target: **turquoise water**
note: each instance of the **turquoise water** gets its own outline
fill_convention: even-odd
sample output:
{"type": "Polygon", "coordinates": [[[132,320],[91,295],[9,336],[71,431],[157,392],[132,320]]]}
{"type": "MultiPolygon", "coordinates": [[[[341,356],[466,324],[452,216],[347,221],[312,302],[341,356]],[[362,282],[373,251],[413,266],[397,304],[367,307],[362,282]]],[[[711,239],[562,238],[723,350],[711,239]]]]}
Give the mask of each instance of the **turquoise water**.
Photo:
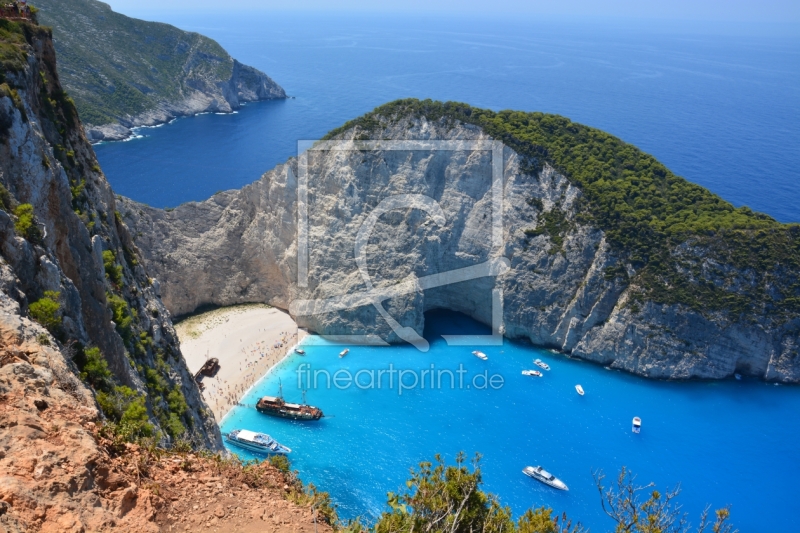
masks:
{"type": "MultiPolygon", "coordinates": [[[[425,335],[433,344],[426,355],[409,346],[383,347],[352,347],[345,358],[336,357],[343,347],[330,344],[306,346],[307,356],[292,355],[242,400],[251,405],[262,395],[277,393],[279,380],[288,401],[300,401],[297,367],[307,363],[313,371],[372,370],[377,382],[377,371],[390,368],[406,370],[452,370],[456,388],[449,389],[450,378],[442,373],[442,388],[422,387],[400,391],[396,380],[389,389],[389,374],[382,374],[382,389],[369,388],[369,374],[358,376],[361,388],[351,385],[348,389],[326,388],[324,374],[318,374],[318,388],[309,388],[307,401],[322,408],[328,417],[315,424],[273,419],[244,406],[235,409],[223,422],[222,429],[246,428],[266,432],[293,449],[290,459],[303,478],[330,492],[344,517],[375,517],[384,507],[387,492],[402,488],[410,467],[441,452],[450,462],[458,451],[482,453],[485,488],[496,493],[516,514],[531,506],[546,505],[568,513],[598,533],[612,528],[601,509],[591,471],[600,468],[613,478],[623,464],[633,470],[642,482],[653,481],[662,489],[681,483],[684,490],[680,499],[695,524],[702,507],[732,505],[733,520],[742,532],[796,532],[794,511],[800,468],[800,423],[800,389],[751,381],[673,383],[646,380],[507,340],[503,346],[481,348],[490,358],[484,363],[471,355],[471,347],[447,347],[439,333],[476,333],[483,327],[462,315],[441,311],[427,313],[425,335]],[[569,493],[557,492],[520,474],[524,465],[543,465],[569,484],[569,493]],[[521,376],[538,356],[552,366],[542,379],[521,376]],[[483,371],[504,378],[502,388],[481,388],[484,379],[472,380],[483,371]],[[631,417],[643,418],[642,434],[631,434],[631,417]],[[463,364],[463,388],[459,388],[457,369],[463,364]],[[587,395],[579,397],[573,386],[580,382],[587,395]]],[[[240,457],[253,458],[246,452],[232,448],[240,457]]],[[[405,374],[404,383],[413,384],[412,374],[405,374]]]]}
{"type": "Polygon", "coordinates": [[[298,139],[314,139],[385,102],[408,97],[463,101],[479,107],[556,113],[609,132],[653,154],[677,174],[706,187],[737,205],[748,205],[786,222],[800,221],[800,34],[780,34],[756,25],[726,30],[707,24],[690,27],[636,21],[594,24],[573,21],[390,17],[377,15],[353,16],[253,12],[244,19],[235,11],[208,15],[189,13],[173,14],[160,8],[154,13],[138,13],[216,38],[233,56],[268,73],[297,99],[255,104],[232,116],[207,115],[178,121],[167,127],[141,130],[146,138],[97,146],[97,154],[115,192],[161,208],[192,200],[203,200],[222,189],[239,188],[295,154],[298,139]]]}

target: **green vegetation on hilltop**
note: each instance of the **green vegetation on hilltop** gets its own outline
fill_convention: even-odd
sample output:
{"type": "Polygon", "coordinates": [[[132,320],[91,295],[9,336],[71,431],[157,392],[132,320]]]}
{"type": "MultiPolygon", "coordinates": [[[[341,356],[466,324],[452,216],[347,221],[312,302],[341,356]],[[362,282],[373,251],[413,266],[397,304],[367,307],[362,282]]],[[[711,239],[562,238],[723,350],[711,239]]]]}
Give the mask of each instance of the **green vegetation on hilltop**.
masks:
{"type": "MultiPolygon", "coordinates": [[[[430,121],[460,122],[475,125],[522,155],[522,170],[534,175],[547,163],[566,176],[583,191],[583,200],[575,222],[593,225],[603,230],[610,244],[636,268],[638,273],[634,285],[642,290],[635,298],[669,304],[682,304],[702,312],[725,312],[732,318],[766,316],[783,321],[800,313],[800,226],[779,223],[770,217],[745,207],[737,208],[704,188],[675,175],[653,157],[609,134],[571,121],[565,117],[536,112],[494,111],[474,108],[461,103],[409,99],[391,102],[329,133],[328,139],[355,127],[357,138],[369,138],[391,121],[406,117],[424,117],[430,121]]],[[[563,222],[559,216],[544,214],[544,227],[532,229],[530,235],[547,232],[559,249],[563,222]]]]}
{"type": "Polygon", "coordinates": [[[40,22],[52,26],[62,83],[74,98],[82,120],[86,123],[96,125],[106,124],[153,109],[159,102],[180,100],[188,86],[201,80],[230,80],[233,70],[233,59],[218,43],[197,33],[183,31],[171,25],[134,19],[112,11],[108,4],[94,0],[38,0],[40,22]]]}

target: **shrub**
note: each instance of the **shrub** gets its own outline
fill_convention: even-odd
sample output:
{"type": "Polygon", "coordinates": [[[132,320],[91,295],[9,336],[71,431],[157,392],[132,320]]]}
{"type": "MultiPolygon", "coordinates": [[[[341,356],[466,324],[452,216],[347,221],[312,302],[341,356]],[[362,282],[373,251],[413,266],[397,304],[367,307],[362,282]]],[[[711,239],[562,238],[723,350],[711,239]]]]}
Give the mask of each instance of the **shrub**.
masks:
{"type": "Polygon", "coordinates": [[[84,363],[81,372],[81,379],[89,382],[90,385],[97,390],[107,390],[112,382],[112,374],[105,359],[97,346],[84,350],[84,363]]]}
{"type": "Polygon", "coordinates": [[[33,206],[28,203],[20,204],[14,209],[14,214],[17,218],[15,225],[16,232],[21,236],[32,242],[37,243],[41,241],[42,233],[40,229],[35,222],[33,206]]]}
{"type": "Polygon", "coordinates": [[[113,314],[113,319],[121,336],[127,341],[130,337],[131,333],[131,327],[133,319],[130,309],[125,299],[112,293],[107,293],[107,299],[109,306],[112,310],[113,314]]]}
{"type": "Polygon", "coordinates": [[[274,455],[269,458],[269,463],[280,471],[284,473],[290,473],[290,463],[288,458],[284,455],[274,455]]]}
{"type": "Polygon", "coordinates": [[[105,273],[108,279],[114,284],[118,286],[121,286],[123,278],[123,270],[122,266],[116,263],[116,257],[113,251],[109,250],[105,250],[102,254],[105,273]]]}
{"type": "Polygon", "coordinates": [[[127,386],[115,386],[109,393],[102,391],[97,393],[97,402],[103,412],[114,424],[113,429],[114,434],[126,440],[135,440],[139,438],[152,436],[155,428],[150,424],[144,397],[139,395],[127,386]]]}
{"type": "Polygon", "coordinates": [[[59,313],[60,309],[60,305],[59,301],[60,293],[55,291],[45,291],[44,297],[30,304],[29,309],[32,318],[46,328],[52,333],[58,330],[62,323],[62,319],[59,313]]]}

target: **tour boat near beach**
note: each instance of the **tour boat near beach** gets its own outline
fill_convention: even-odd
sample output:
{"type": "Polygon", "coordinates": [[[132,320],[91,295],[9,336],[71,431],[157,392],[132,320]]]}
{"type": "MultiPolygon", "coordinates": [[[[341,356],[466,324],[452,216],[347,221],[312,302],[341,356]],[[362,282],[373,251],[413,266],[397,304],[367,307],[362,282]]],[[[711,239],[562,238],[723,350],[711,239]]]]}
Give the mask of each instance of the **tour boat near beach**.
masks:
{"type": "Polygon", "coordinates": [[[300,355],[305,355],[306,352],[303,350],[299,348],[295,348],[294,351],[296,353],[300,355]]]}
{"type": "MultiPolygon", "coordinates": [[[[261,413],[266,415],[295,420],[308,421],[314,421],[318,420],[324,416],[322,410],[314,406],[304,404],[286,403],[282,396],[282,383],[279,387],[278,397],[264,396],[256,403],[256,410],[261,413]]],[[[305,403],[305,390],[303,393],[303,400],[305,403]]]]}
{"type": "Polygon", "coordinates": [[[227,441],[237,446],[252,451],[272,455],[286,455],[290,453],[291,449],[279,443],[267,434],[259,433],[248,430],[240,429],[232,431],[225,436],[227,441]]]}
{"type": "Polygon", "coordinates": [[[475,350],[477,351],[473,351],[472,354],[482,360],[488,360],[488,355],[487,357],[485,353],[475,350]]]}
{"type": "Polygon", "coordinates": [[[540,371],[534,370],[523,370],[521,375],[529,376],[542,377],[543,375],[540,371]]]}
{"type": "Polygon", "coordinates": [[[343,351],[339,353],[339,357],[342,358],[349,353],[349,349],[344,349],[343,351]]]}

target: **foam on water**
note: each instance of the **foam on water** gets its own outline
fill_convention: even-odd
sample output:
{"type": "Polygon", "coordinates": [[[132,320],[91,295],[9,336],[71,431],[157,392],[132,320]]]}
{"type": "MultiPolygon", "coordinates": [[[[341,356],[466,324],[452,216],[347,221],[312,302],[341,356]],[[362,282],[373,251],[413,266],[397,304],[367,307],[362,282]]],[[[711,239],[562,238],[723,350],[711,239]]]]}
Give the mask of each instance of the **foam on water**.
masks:
{"type": "MultiPolygon", "coordinates": [[[[222,423],[223,432],[242,427],[267,433],[292,449],[291,460],[303,478],[330,492],[344,517],[375,516],[383,509],[387,492],[400,490],[410,467],[441,452],[450,462],[458,451],[482,453],[486,489],[496,493],[518,513],[531,506],[548,505],[601,532],[612,528],[600,506],[591,471],[600,468],[613,477],[624,464],[644,481],[654,481],[663,489],[682,482],[682,500],[694,521],[707,503],[718,507],[731,504],[735,524],[743,532],[794,531],[793,509],[800,469],[796,443],[800,441],[796,414],[800,408],[800,389],[747,381],[673,383],[647,380],[507,340],[503,346],[479,348],[490,357],[486,363],[471,355],[472,347],[447,347],[440,333],[479,333],[482,326],[459,314],[439,311],[426,314],[426,336],[432,347],[426,355],[409,346],[376,347],[352,346],[346,358],[337,357],[342,345],[324,343],[305,346],[306,356],[291,355],[248,392],[241,403],[252,406],[261,395],[276,395],[280,380],[287,401],[300,401],[302,388],[308,388],[307,402],[323,409],[327,417],[314,424],[270,418],[249,407],[236,407],[222,423]],[[318,374],[318,387],[309,387],[306,379],[299,388],[297,368],[305,362],[314,371],[349,371],[398,369],[421,371],[465,368],[464,388],[449,389],[447,373],[442,376],[443,387],[399,391],[396,381],[390,390],[387,373],[383,375],[383,388],[325,388],[324,374],[318,374]],[[569,493],[557,492],[524,476],[521,468],[540,464],[568,483],[569,493]],[[474,389],[472,378],[484,371],[504,377],[502,389],[474,389]],[[522,376],[520,370],[535,368],[532,361],[538,356],[552,367],[541,379],[522,376]],[[631,433],[632,416],[642,417],[642,432],[638,436],[631,433]],[[580,382],[586,394],[580,397],[573,387],[580,382]]],[[[362,387],[370,382],[368,374],[360,374],[362,387]]],[[[234,452],[246,458],[254,457],[233,447],[234,452]]]]}

